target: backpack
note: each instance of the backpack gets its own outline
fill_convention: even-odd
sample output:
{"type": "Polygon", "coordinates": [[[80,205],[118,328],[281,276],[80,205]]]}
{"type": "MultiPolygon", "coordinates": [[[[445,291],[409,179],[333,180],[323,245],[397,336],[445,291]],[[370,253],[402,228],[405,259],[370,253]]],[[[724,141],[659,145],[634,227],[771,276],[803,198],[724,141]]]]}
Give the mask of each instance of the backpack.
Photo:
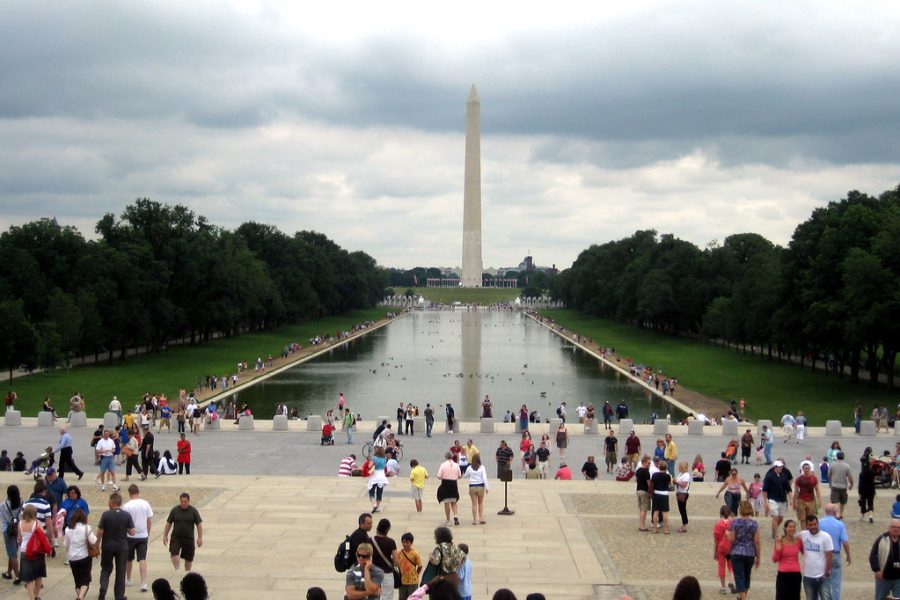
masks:
{"type": "Polygon", "coordinates": [[[334,566],[337,572],[345,572],[352,567],[355,561],[353,557],[351,557],[350,552],[351,545],[350,536],[346,536],[344,541],[339,544],[337,551],[334,557],[334,566]]]}
{"type": "Polygon", "coordinates": [[[562,416],[562,411],[561,407],[557,407],[556,412],[557,416],[560,417],[562,416]]]}
{"type": "Polygon", "coordinates": [[[11,518],[7,526],[6,534],[15,540],[17,537],[19,526],[19,517],[22,510],[22,506],[15,510],[11,509],[8,499],[5,503],[7,508],[10,512],[11,518]]]}

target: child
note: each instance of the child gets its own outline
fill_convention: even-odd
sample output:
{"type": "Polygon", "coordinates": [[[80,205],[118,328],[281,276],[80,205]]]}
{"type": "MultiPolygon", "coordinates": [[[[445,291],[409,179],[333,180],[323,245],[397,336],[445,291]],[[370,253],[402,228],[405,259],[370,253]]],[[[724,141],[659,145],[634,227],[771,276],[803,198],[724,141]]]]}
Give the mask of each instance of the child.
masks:
{"type": "Polygon", "coordinates": [[[820,482],[823,484],[829,483],[828,473],[829,467],[829,463],[827,455],[822,457],[822,461],[819,466],[820,476],[820,482]]]}
{"type": "Polygon", "coordinates": [[[418,586],[419,576],[424,566],[421,558],[419,554],[412,546],[414,539],[413,535],[408,532],[401,535],[401,549],[400,549],[397,563],[399,567],[401,575],[401,584],[399,588],[399,600],[407,600],[410,594],[416,590],[418,586]]]}
{"type": "MultiPolygon", "coordinates": [[[[714,559],[717,563],[718,567],[718,575],[720,582],[720,594],[726,594],[726,567],[733,577],[732,563],[728,558],[731,548],[731,543],[726,535],[731,525],[731,513],[730,509],[727,505],[723,505],[720,509],[720,518],[713,527],[714,549],[714,559]]],[[[734,583],[727,583],[728,587],[733,593],[734,589],[734,583]]]]}
{"type": "Polygon", "coordinates": [[[468,557],[469,547],[464,542],[457,545],[465,556],[457,571],[459,582],[457,592],[462,600],[471,600],[472,592],[472,570],[471,561],[468,557]]]}
{"type": "Polygon", "coordinates": [[[24,473],[27,475],[33,474],[36,479],[40,477],[40,471],[45,469],[53,465],[55,461],[52,447],[48,446],[40,456],[31,463],[31,468],[24,473]]]}
{"type": "Polygon", "coordinates": [[[748,486],[748,495],[753,506],[754,510],[754,516],[758,518],[760,510],[763,510],[761,493],[762,489],[761,476],[759,473],[754,473],[754,481],[748,486]]]}
{"type": "MultiPolygon", "coordinates": [[[[418,463],[417,459],[411,459],[410,464],[411,470],[410,474],[411,488],[411,493],[414,500],[417,512],[422,512],[423,506],[423,497],[425,482],[428,477],[427,470],[418,463]]],[[[415,585],[410,592],[415,590],[415,585]]]]}
{"type": "Polygon", "coordinates": [[[764,465],[764,445],[761,445],[756,448],[756,465],[764,465]]]}
{"type": "Polygon", "coordinates": [[[900,494],[896,494],[895,501],[892,506],[891,513],[891,517],[894,519],[900,519],[900,494]]]}

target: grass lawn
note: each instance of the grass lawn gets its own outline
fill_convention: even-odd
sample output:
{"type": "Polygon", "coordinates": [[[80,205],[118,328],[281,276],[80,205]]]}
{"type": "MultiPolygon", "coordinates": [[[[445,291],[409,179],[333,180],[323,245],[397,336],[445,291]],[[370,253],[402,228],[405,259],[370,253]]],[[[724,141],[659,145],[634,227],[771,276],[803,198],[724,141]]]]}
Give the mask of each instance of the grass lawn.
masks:
{"type": "Polygon", "coordinates": [[[239,359],[253,365],[257,357],[278,356],[285,345],[294,341],[305,347],[308,339],[320,334],[349,329],[351,325],[364,321],[381,319],[387,311],[383,308],[373,308],[282,327],[271,331],[249,334],[227,339],[219,339],[197,346],[177,346],[159,354],[142,354],[130,356],[124,361],[105,362],[17,378],[10,385],[7,378],[6,389],[14,389],[17,393],[16,408],[22,411],[23,416],[36,416],[44,397],[49,396],[59,415],[65,417],[68,411],[68,400],[77,390],[85,397],[89,416],[101,417],[113,395],[117,395],[124,407],[131,408],[147,391],[164,393],[170,398],[177,398],[180,388],[193,389],[198,379],[215,374],[219,376],[233,373],[239,359]]]}
{"type": "Polygon", "coordinates": [[[846,425],[852,423],[852,411],[856,402],[862,402],[866,419],[875,403],[886,403],[892,412],[900,395],[887,392],[885,388],[871,389],[865,384],[851,384],[846,377],[842,382],[833,375],[826,376],[822,371],[812,373],[795,365],[762,359],[700,341],[663,335],[628,325],[589,316],[573,310],[545,310],[540,312],[569,329],[592,339],[601,346],[614,348],[618,354],[676,377],[682,385],[702,394],[727,401],[743,397],[747,402],[748,417],[753,420],[764,418],[778,422],[787,409],[794,413],[801,409],[813,425],[823,426],[827,419],[838,419],[846,425]]]}
{"type": "Polygon", "coordinates": [[[464,304],[474,304],[485,305],[506,302],[511,302],[520,295],[521,290],[514,288],[433,288],[418,287],[413,289],[416,294],[422,296],[429,301],[451,304],[457,301],[464,304]]]}

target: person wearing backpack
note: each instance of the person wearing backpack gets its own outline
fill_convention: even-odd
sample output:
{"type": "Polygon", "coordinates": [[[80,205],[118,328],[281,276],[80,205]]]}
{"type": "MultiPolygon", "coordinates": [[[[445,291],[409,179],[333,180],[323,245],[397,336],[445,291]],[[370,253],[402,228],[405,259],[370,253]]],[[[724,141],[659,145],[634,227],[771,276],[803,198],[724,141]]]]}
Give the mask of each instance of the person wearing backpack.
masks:
{"type": "Polygon", "coordinates": [[[19,575],[18,544],[18,528],[22,507],[21,493],[18,487],[11,484],[7,489],[7,498],[0,507],[0,522],[8,560],[8,568],[2,575],[3,579],[12,580],[16,586],[20,583],[19,575]]]}
{"type": "Polygon", "coordinates": [[[362,513],[358,519],[358,528],[352,533],[341,543],[335,556],[334,564],[337,572],[345,572],[356,563],[356,550],[359,545],[363,543],[370,543],[369,533],[373,525],[373,519],[371,513],[362,513]]]}

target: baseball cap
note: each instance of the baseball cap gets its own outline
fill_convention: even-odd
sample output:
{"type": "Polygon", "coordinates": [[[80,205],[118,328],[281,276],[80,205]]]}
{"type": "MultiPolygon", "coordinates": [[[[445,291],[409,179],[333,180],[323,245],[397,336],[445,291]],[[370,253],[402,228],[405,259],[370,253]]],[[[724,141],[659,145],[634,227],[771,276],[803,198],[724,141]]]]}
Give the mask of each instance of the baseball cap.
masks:
{"type": "Polygon", "coordinates": [[[50,467],[46,469],[45,474],[46,475],[56,474],[55,468],[51,467],[50,467]]]}
{"type": "Polygon", "coordinates": [[[776,460],[773,464],[774,467],[784,467],[784,462],[781,460],[776,460]]]}

